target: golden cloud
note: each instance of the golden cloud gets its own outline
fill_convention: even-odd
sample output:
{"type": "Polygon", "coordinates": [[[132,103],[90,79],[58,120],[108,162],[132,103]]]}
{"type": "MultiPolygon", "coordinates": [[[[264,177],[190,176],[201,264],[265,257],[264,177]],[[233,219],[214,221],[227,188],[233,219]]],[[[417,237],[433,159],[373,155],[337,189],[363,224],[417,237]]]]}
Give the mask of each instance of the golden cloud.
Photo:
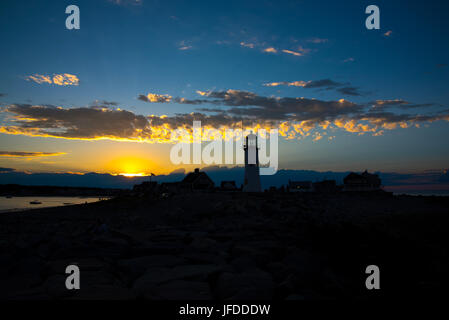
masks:
{"type": "Polygon", "coordinates": [[[159,94],[149,93],[146,95],[139,95],[138,99],[142,101],[153,103],[163,103],[170,102],[172,98],[170,95],[164,94],[159,94]]]}
{"type": "Polygon", "coordinates": [[[303,56],[303,53],[298,52],[290,50],[288,50],[284,49],[283,51],[282,49],[282,52],[296,56],[303,56]]]}
{"type": "Polygon", "coordinates": [[[13,151],[0,151],[0,156],[3,157],[43,157],[54,156],[58,156],[66,154],[65,152],[33,152],[13,151]]]}
{"type": "MultiPolygon", "coordinates": [[[[9,114],[8,122],[0,125],[0,133],[68,139],[89,140],[110,140],[155,143],[191,142],[193,138],[193,121],[201,121],[204,142],[221,137],[228,139],[232,134],[228,129],[252,130],[256,132],[262,130],[278,129],[280,135],[286,139],[300,139],[308,137],[318,140],[328,132],[344,131],[348,133],[382,135],[386,130],[405,129],[409,127],[436,121],[449,121],[449,110],[426,115],[412,114],[402,114],[391,112],[372,112],[369,105],[356,104],[345,99],[334,101],[301,98],[261,96],[251,92],[236,90],[198,92],[202,99],[192,100],[181,98],[172,99],[178,103],[196,105],[206,104],[219,105],[223,108],[203,108],[196,112],[168,116],[164,115],[138,115],[124,109],[103,107],[65,108],[47,105],[12,104],[5,107],[2,111],[9,114]]],[[[144,96],[145,101],[156,103],[166,103],[172,100],[170,95],[149,94],[144,96]]]]}
{"type": "Polygon", "coordinates": [[[277,50],[276,49],[272,47],[269,47],[265,49],[264,48],[263,52],[272,53],[277,53],[277,50]]]}
{"type": "Polygon", "coordinates": [[[65,73],[63,74],[54,74],[53,76],[36,74],[25,77],[26,81],[32,81],[39,84],[47,83],[48,84],[53,84],[61,86],[78,86],[79,84],[79,80],[77,76],[75,75],[65,73]]]}

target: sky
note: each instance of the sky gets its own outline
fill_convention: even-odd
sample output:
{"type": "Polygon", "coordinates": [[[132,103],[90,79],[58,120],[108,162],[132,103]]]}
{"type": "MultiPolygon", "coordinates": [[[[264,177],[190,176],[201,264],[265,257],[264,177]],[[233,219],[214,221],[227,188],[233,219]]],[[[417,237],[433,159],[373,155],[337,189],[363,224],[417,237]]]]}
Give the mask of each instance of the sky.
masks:
{"type": "Polygon", "coordinates": [[[93,172],[119,174],[165,174],[181,168],[192,169],[195,165],[173,164],[170,159],[170,151],[174,144],[169,135],[179,127],[190,131],[194,120],[200,120],[207,129],[263,128],[279,130],[279,168],[344,171],[423,172],[427,170],[442,170],[449,167],[449,60],[449,3],[445,1],[240,1],[160,1],[138,0],[44,1],[4,1],[0,2],[0,33],[3,43],[0,53],[0,167],[29,172],[93,172]],[[380,30],[367,30],[365,8],[373,3],[380,8],[380,30]],[[80,30],[66,28],[66,6],[77,5],[80,11],[80,30]]]}

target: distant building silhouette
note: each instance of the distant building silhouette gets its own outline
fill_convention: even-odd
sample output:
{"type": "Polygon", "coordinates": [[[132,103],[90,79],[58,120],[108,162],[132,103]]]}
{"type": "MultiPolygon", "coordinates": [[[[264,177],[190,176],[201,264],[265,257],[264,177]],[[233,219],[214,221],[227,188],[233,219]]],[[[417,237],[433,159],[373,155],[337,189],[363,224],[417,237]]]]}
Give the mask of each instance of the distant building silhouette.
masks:
{"type": "Polygon", "coordinates": [[[215,185],[211,178],[204,172],[200,172],[198,168],[196,168],[193,172],[189,173],[183,180],[181,184],[183,188],[189,188],[193,190],[202,190],[213,189],[215,185]]]}
{"type": "Polygon", "coordinates": [[[287,189],[288,192],[312,192],[313,190],[313,186],[311,181],[293,181],[289,180],[288,182],[287,189]]]}
{"type": "Polygon", "coordinates": [[[258,151],[257,136],[251,132],[246,138],[246,142],[244,146],[245,158],[245,172],[243,190],[245,192],[261,192],[260,174],[259,163],[258,151]]]}
{"type": "Polygon", "coordinates": [[[315,192],[324,193],[334,193],[338,191],[338,188],[335,180],[322,180],[324,181],[314,182],[313,185],[313,189],[315,192]]]}
{"type": "Polygon", "coordinates": [[[377,174],[370,174],[366,170],[361,174],[359,174],[352,172],[344,178],[344,191],[376,191],[381,190],[381,180],[377,174]]]}

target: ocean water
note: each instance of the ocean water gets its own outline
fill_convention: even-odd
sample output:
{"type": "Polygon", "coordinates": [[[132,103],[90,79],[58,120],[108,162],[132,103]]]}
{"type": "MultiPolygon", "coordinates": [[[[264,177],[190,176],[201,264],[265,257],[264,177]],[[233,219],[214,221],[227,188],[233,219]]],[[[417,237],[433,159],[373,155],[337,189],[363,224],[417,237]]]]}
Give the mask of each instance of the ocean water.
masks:
{"type": "Polygon", "coordinates": [[[106,199],[103,197],[47,197],[43,196],[25,197],[16,197],[8,198],[3,195],[0,199],[0,212],[19,211],[19,210],[36,208],[53,207],[70,205],[77,204],[90,203],[100,201],[100,199],[106,199]],[[33,201],[41,202],[41,204],[29,204],[33,201]]]}

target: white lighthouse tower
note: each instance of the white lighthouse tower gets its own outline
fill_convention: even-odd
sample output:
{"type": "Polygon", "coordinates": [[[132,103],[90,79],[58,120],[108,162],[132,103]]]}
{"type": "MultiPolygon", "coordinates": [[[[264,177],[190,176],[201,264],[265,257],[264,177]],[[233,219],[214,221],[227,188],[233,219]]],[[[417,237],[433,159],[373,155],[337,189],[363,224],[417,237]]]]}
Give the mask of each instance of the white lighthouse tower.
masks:
{"type": "Polygon", "coordinates": [[[244,147],[245,157],[245,174],[244,181],[243,192],[261,192],[260,174],[259,167],[258,147],[257,140],[257,135],[250,133],[246,138],[244,147]]]}

